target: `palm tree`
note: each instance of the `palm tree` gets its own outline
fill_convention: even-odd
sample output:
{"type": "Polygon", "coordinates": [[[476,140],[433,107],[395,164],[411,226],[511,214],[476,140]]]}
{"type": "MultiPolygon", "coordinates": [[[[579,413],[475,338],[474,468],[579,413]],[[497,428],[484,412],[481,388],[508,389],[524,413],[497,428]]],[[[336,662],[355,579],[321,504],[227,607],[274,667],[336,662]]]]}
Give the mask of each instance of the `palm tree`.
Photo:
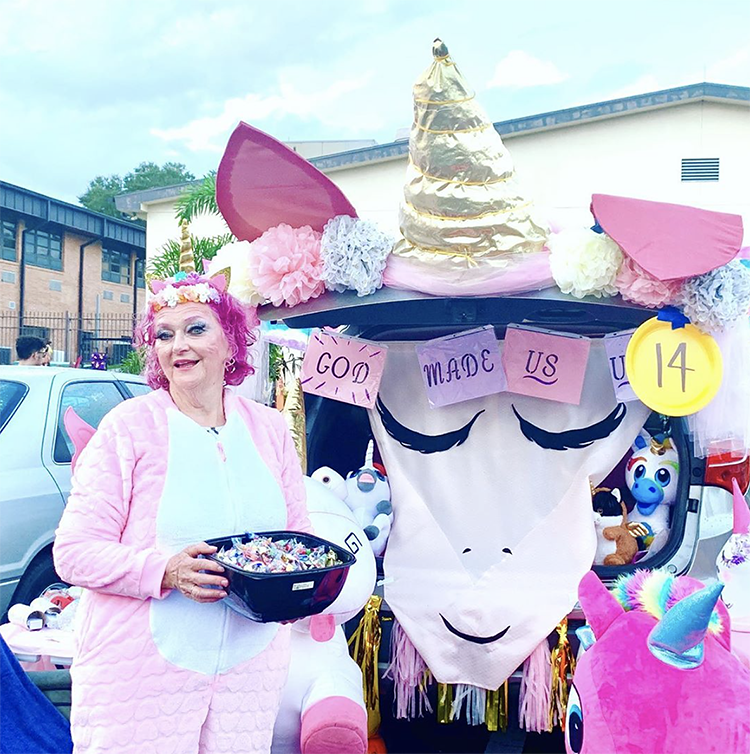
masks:
{"type": "MultiPolygon", "coordinates": [[[[190,186],[176,201],[176,220],[189,222],[199,214],[208,214],[221,216],[216,199],[216,171],[211,171],[201,181],[190,186]]],[[[180,239],[170,239],[160,248],[159,253],[149,261],[146,272],[150,276],[161,278],[171,277],[179,271],[180,239]]],[[[237,240],[228,229],[226,234],[201,238],[190,235],[197,270],[203,270],[203,261],[212,259],[222,247],[237,240]]]]}

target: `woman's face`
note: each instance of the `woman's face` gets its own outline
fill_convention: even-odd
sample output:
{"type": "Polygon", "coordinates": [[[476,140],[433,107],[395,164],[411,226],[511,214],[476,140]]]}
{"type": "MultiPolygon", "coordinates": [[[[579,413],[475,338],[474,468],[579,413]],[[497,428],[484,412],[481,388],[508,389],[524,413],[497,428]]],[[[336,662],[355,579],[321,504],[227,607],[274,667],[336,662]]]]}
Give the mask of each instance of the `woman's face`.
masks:
{"type": "Polygon", "coordinates": [[[155,316],[153,331],[154,335],[154,346],[160,366],[171,386],[186,389],[223,384],[225,365],[230,356],[230,348],[219,320],[208,305],[199,303],[185,303],[162,309],[155,316]]]}

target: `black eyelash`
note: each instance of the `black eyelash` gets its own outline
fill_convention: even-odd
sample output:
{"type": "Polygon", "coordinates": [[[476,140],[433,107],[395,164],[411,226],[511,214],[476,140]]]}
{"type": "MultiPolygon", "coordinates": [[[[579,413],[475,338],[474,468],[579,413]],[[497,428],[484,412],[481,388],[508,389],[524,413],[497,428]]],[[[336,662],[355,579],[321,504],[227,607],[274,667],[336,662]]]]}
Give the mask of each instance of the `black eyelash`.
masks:
{"type": "Polygon", "coordinates": [[[406,427],[398,422],[379,397],[376,404],[384,428],[388,434],[405,448],[425,454],[445,451],[462,444],[466,441],[473,425],[484,410],[480,411],[464,426],[456,430],[438,435],[428,435],[417,432],[406,427]]]}
{"type": "Polygon", "coordinates": [[[568,430],[561,432],[549,432],[538,427],[523,418],[513,405],[512,409],[519,422],[521,431],[526,438],[543,448],[553,450],[580,449],[608,436],[614,432],[623,420],[627,412],[626,405],[620,402],[609,415],[599,422],[583,428],[568,430]]]}

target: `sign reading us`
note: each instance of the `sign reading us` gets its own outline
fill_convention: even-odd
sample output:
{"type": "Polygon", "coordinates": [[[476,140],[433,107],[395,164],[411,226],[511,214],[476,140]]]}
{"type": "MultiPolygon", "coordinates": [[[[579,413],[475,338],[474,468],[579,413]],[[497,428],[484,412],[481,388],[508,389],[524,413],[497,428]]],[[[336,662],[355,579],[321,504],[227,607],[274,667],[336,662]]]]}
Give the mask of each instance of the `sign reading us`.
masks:
{"type": "Polygon", "coordinates": [[[506,333],[502,361],[507,379],[508,390],[514,393],[579,405],[591,342],[586,338],[573,335],[563,335],[509,324],[506,333]]]}
{"type": "Polygon", "coordinates": [[[415,347],[417,353],[430,407],[440,407],[504,391],[507,387],[501,361],[499,348],[493,326],[482,327],[429,341],[415,347]]]}
{"type": "Polygon", "coordinates": [[[610,374],[615,394],[618,401],[624,402],[637,401],[638,397],[633,389],[626,371],[625,356],[628,345],[635,330],[633,329],[605,335],[604,343],[609,365],[610,374]]]}
{"type": "Polygon", "coordinates": [[[314,330],[311,335],[302,365],[301,380],[302,387],[305,392],[368,408],[374,408],[385,362],[387,347],[325,331],[314,330]]]}

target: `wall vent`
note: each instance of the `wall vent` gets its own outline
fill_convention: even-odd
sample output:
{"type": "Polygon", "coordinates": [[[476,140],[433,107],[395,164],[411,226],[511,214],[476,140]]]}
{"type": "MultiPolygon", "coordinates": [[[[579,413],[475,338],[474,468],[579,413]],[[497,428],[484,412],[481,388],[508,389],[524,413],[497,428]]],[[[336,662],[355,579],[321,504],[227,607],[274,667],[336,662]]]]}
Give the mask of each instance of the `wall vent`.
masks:
{"type": "Polygon", "coordinates": [[[15,283],[16,279],[15,273],[7,271],[3,271],[0,275],[0,280],[5,283],[11,283],[11,284],[15,283]]]}
{"type": "Polygon", "coordinates": [[[113,300],[113,292],[111,291],[104,290],[103,293],[103,299],[106,300],[113,300]]]}
{"type": "Polygon", "coordinates": [[[16,302],[14,301],[9,301],[8,306],[9,309],[11,310],[15,310],[16,308],[16,302]]]}
{"type": "Polygon", "coordinates": [[[682,158],[681,165],[681,182],[707,181],[719,181],[719,157],[714,158],[682,158]]]}
{"type": "Polygon", "coordinates": [[[62,285],[61,281],[57,280],[50,280],[49,283],[49,290],[54,291],[61,292],[62,290],[62,285]]]}
{"type": "Polygon", "coordinates": [[[120,302],[123,303],[129,303],[130,301],[130,296],[131,295],[127,294],[122,293],[124,294],[120,294],[120,302]]]}

